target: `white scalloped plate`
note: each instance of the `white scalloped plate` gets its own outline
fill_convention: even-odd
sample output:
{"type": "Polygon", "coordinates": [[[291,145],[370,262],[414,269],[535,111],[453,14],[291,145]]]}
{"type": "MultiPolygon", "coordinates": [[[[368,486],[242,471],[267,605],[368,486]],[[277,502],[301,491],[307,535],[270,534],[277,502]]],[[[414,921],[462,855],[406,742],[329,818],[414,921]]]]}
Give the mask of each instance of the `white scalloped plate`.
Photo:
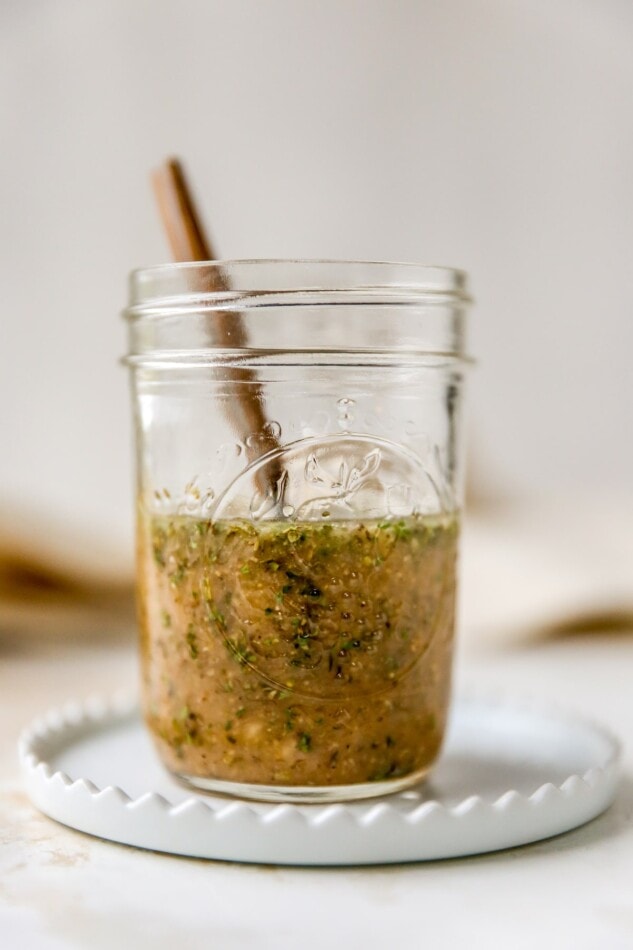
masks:
{"type": "Polygon", "coordinates": [[[375,864],[447,858],[504,849],[553,836],[583,824],[603,812],[615,798],[619,768],[619,742],[601,728],[545,707],[471,698],[456,702],[444,754],[430,781],[408,791],[368,802],[328,805],[263,804],[194,793],[170,778],[158,763],[134,703],[125,699],[97,700],[51,712],[21,736],[20,759],[28,793],[36,807],[58,821],[89,834],[138,847],[190,856],[248,862],[313,865],[375,864]]]}

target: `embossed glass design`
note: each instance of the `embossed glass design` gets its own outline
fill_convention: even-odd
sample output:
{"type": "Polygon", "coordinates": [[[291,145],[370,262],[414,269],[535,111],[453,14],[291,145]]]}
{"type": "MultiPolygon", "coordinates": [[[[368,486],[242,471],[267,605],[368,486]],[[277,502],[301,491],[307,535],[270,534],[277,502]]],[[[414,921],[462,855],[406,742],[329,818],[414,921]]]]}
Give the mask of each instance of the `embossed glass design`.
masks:
{"type": "Polygon", "coordinates": [[[128,318],[138,477],[138,592],[145,719],[163,763],[178,777],[196,787],[267,800],[324,801],[380,795],[415,784],[429,772],[441,747],[449,697],[462,476],[459,446],[467,296],[465,275],[458,271],[401,264],[313,261],[247,261],[157,267],[133,273],[128,318]]]}

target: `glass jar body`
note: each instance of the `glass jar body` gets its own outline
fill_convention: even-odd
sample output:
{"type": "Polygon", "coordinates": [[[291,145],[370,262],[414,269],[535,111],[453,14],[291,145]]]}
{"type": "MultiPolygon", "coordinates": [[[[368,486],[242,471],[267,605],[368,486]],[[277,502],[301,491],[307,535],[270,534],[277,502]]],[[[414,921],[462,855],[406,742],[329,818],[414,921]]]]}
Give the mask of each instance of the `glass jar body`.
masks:
{"type": "MultiPolygon", "coordinates": [[[[461,489],[459,431],[463,363],[460,352],[342,346],[341,334],[350,338],[349,296],[342,290],[317,313],[320,333],[331,333],[329,346],[312,347],[305,301],[293,288],[278,325],[291,324],[297,343],[270,346],[279,301],[268,302],[257,316],[266,322],[267,346],[243,346],[259,339],[248,299],[223,301],[195,298],[194,315],[206,329],[199,347],[153,347],[132,357],[138,464],[138,577],[144,716],[162,760],[176,776],[198,787],[269,800],[325,801],[384,794],[417,782],[432,767],[441,746],[449,698],[461,489]],[[231,348],[216,321],[238,317],[241,346],[231,348]]],[[[175,319],[187,324],[193,311],[174,299],[135,320],[175,319]]],[[[401,303],[384,287],[380,318],[397,338],[401,303]]],[[[354,304],[353,322],[360,324],[376,306],[376,300],[354,304]]],[[[456,308],[455,301],[418,301],[418,306],[456,308]]]]}

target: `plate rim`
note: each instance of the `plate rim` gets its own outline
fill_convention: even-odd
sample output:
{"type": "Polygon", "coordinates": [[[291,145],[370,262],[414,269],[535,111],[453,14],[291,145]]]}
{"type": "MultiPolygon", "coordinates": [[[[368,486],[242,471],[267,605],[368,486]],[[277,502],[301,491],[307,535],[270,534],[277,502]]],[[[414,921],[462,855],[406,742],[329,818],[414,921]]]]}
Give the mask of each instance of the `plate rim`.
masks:
{"type": "MultiPolygon", "coordinates": [[[[388,797],[355,802],[314,804],[262,803],[243,800],[214,801],[192,790],[190,796],[176,805],[154,790],[133,798],[116,784],[100,788],[86,778],[72,778],[60,769],[53,769],[42,756],[58,753],[65,745],[114,723],[141,716],[138,701],[131,694],[117,693],[107,699],[95,694],[81,703],[71,702],[51,710],[24,730],[19,740],[20,762],[26,790],[33,804],[44,814],[62,824],[101,839],[147,850],[196,858],[258,864],[329,867],[383,865],[450,859],[508,849],[557,836],[589,822],[608,808],[616,796],[620,771],[621,744],[616,737],[602,726],[552,704],[536,700],[496,699],[471,690],[464,695],[462,703],[477,703],[488,711],[510,707],[517,714],[546,716],[572,728],[590,730],[591,738],[599,740],[599,763],[581,774],[573,773],[558,784],[546,781],[528,796],[510,788],[490,802],[475,793],[450,806],[436,799],[413,803],[410,811],[395,807],[388,797]]],[[[392,796],[400,801],[405,792],[392,796]]]]}

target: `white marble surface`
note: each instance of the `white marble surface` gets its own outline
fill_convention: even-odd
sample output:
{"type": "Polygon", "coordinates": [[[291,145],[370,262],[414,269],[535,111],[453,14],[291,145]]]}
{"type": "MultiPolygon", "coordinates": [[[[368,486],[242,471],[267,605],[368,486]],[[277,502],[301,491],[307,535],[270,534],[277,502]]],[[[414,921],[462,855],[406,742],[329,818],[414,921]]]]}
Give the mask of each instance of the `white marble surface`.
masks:
{"type": "Polygon", "coordinates": [[[586,827],[548,842],[484,857],[416,865],[355,869],[301,869],[245,866],[185,859],[139,851],[103,842],[66,829],[39,815],[24,797],[13,750],[20,727],[39,711],[73,696],[135,686],[135,653],[131,646],[99,644],[66,647],[1,644],[0,703],[2,714],[0,757],[0,946],[11,948],[151,947],[278,948],[488,947],[627,948],[633,947],[633,782],[627,775],[633,765],[633,702],[629,672],[633,665],[633,638],[597,636],[519,648],[466,646],[458,661],[458,681],[559,700],[609,724],[625,741],[625,775],[618,799],[609,812],[586,827]]]}

